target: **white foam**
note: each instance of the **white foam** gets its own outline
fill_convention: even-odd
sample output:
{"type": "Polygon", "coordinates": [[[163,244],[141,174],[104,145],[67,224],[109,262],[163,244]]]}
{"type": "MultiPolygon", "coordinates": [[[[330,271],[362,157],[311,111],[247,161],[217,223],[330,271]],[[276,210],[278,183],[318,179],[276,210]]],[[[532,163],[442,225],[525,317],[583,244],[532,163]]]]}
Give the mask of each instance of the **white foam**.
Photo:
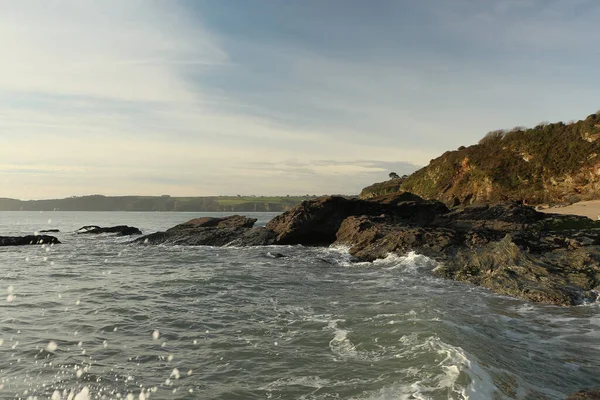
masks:
{"type": "Polygon", "coordinates": [[[420,368],[408,367],[403,371],[409,376],[398,383],[383,388],[374,392],[367,393],[359,399],[367,400],[418,399],[424,400],[434,398],[442,393],[453,399],[489,399],[494,398],[496,391],[492,378],[479,364],[474,357],[467,354],[462,348],[450,345],[444,342],[436,336],[429,337],[423,341],[418,334],[414,333],[403,337],[400,340],[404,348],[397,356],[401,358],[408,354],[420,353],[424,356],[436,356],[438,373],[423,374],[420,368]]]}

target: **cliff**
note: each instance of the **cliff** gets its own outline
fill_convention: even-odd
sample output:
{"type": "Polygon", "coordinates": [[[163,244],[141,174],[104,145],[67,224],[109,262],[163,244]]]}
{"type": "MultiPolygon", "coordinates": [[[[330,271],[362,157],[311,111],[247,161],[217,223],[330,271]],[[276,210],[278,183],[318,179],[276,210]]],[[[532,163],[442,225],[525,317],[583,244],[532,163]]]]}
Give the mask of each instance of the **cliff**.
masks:
{"type": "MultiPolygon", "coordinates": [[[[595,113],[582,120],[567,124],[561,122],[550,124],[541,124],[531,129],[515,128],[509,131],[502,130],[489,132],[478,144],[445,153],[431,161],[429,165],[417,171],[402,183],[400,190],[412,192],[426,199],[437,199],[451,206],[504,201],[520,201],[529,204],[562,204],[600,198],[600,113],[595,113]]],[[[361,197],[367,198],[378,193],[390,183],[382,182],[361,193],[361,197]]]]}

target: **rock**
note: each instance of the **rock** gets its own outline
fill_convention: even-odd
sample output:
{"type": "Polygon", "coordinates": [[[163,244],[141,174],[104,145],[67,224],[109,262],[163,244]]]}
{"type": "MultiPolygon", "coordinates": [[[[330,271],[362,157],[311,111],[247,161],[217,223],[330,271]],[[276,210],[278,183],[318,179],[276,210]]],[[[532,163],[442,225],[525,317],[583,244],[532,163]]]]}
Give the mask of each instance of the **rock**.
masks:
{"type": "Polygon", "coordinates": [[[336,234],[344,220],[351,216],[369,215],[374,216],[383,214],[395,216],[412,223],[427,224],[438,215],[448,211],[445,205],[436,201],[426,201],[414,195],[404,193],[397,195],[388,195],[374,198],[370,200],[350,199],[336,196],[329,196],[303,202],[293,209],[276,217],[267,224],[266,228],[276,233],[278,244],[328,245],[336,241],[336,234]]]}
{"type": "Polygon", "coordinates": [[[49,229],[47,230],[40,230],[39,233],[57,233],[61,231],[58,229],[49,229]]]}
{"type": "Polygon", "coordinates": [[[543,214],[523,205],[508,203],[489,206],[468,207],[439,215],[428,224],[414,224],[396,216],[387,215],[375,217],[369,216],[350,217],[343,221],[336,235],[336,245],[350,246],[350,254],[362,260],[369,261],[385,257],[390,253],[404,255],[411,250],[432,258],[440,263],[435,273],[446,278],[467,282],[488,288],[497,293],[543,303],[562,305],[575,305],[587,301],[594,301],[600,288],[600,225],[586,218],[543,214]],[[587,229],[566,229],[584,225],[587,229]]]}
{"type": "Polygon", "coordinates": [[[257,219],[238,215],[235,215],[222,218],[206,217],[193,219],[169,229],[168,232],[171,231],[185,230],[189,229],[207,227],[214,227],[222,229],[227,228],[252,228],[257,219]]]}
{"type": "Polygon", "coordinates": [[[600,390],[590,390],[588,391],[580,391],[573,394],[568,397],[567,400],[600,400],[600,390]]]}
{"type": "Polygon", "coordinates": [[[286,258],[287,256],[281,253],[274,253],[268,252],[267,255],[268,257],[277,259],[278,258],[286,258]]]}
{"type": "Polygon", "coordinates": [[[376,259],[384,258],[391,253],[403,255],[411,251],[416,251],[423,255],[439,259],[445,255],[445,250],[451,246],[459,246],[462,242],[463,236],[452,230],[443,228],[411,226],[390,217],[350,217],[345,220],[337,233],[335,245],[350,246],[350,253],[362,261],[372,261],[376,259]]]}
{"type": "Polygon", "coordinates": [[[144,236],[134,241],[134,243],[149,244],[189,245],[194,246],[200,245],[213,246],[253,246],[275,244],[275,234],[264,228],[252,228],[257,219],[236,215],[228,217],[220,218],[207,217],[194,219],[171,228],[164,232],[159,232],[144,236]]]}
{"type": "Polygon", "coordinates": [[[12,237],[0,236],[0,246],[16,246],[27,245],[50,244],[59,244],[61,243],[56,237],[44,235],[27,235],[29,236],[16,237],[12,237]]]}
{"type": "Polygon", "coordinates": [[[138,235],[143,233],[137,228],[124,225],[115,226],[111,227],[101,227],[93,225],[89,226],[85,226],[79,229],[76,233],[83,234],[95,234],[114,233],[118,236],[123,236],[138,235]]]}
{"type": "Polygon", "coordinates": [[[256,228],[248,229],[239,237],[226,244],[228,246],[235,247],[258,246],[272,245],[276,244],[276,237],[275,233],[269,230],[264,227],[258,227],[256,228]]]}

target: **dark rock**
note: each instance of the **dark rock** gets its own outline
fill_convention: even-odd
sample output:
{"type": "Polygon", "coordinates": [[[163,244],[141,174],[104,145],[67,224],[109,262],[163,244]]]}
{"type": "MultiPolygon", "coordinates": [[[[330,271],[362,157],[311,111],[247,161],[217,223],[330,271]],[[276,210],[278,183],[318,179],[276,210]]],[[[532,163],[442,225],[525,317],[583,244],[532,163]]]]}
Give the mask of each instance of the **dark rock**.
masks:
{"type": "Polygon", "coordinates": [[[351,254],[360,260],[371,261],[394,253],[400,255],[413,251],[431,258],[440,264],[432,272],[440,276],[485,287],[497,293],[533,301],[561,305],[573,305],[595,300],[600,289],[600,223],[583,217],[539,213],[531,207],[518,203],[470,206],[451,210],[438,201],[427,201],[408,193],[397,193],[364,200],[330,196],[304,202],[269,222],[265,228],[252,228],[255,219],[238,216],[222,218],[201,218],[137,239],[136,243],[226,246],[252,246],[278,244],[329,245],[333,244],[349,246],[351,254]]]}
{"type": "Polygon", "coordinates": [[[207,217],[194,219],[169,229],[164,232],[158,232],[136,239],[134,243],[149,244],[166,244],[177,245],[238,246],[253,246],[275,244],[275,234],[264,228],[252,228],[257,219],[235,215],[230,217],[218,218],[207,217]]]}
{"type": "Polygon", "coordinates": [[[28,245],[51,244],[59,244],[61,243],[56,237],[44,235],[27,235],[29,236],[17,237],[12,237],[0,236],[0,246],[15,246],[28,245]]]}
{"type": "Polygon", "coordinates": [[[96,234],[113,233],[119,236],[123,236],[138,235],[143,233],[137,228],[124,225],[115,226],[111,227],[101,227],[93,225],[85,226],[79,229],[76,233],[83,234],[96,234]]]}
{"type": "Polygon", "coordinates": [[[269,230],[264,227],[258,227],[256,228],[248,229],[240,235],[241,236],[233,240],[226,245],[231,246],[242,247],[249,246],[259,246],[272,245],[276,244],[276,237],[275,233],[269,230]]]}
{"type": "Polygon", "coordinates": [[[273,258],[286,258],[287,256],[281,253],[274,253],[268,252],[267,255],[268,257],[273,258]]]}
{"type": "Polygon", "coordinates": [[[61,231],[58,229],[49,229],[47,230],[40,230],[39,233],[57,233],[61,231]]]}
{"type": "Polygon", "coordinates": [[[347,218],[339,228],[335,244],[350,246],[350,253],[359,259],[369,261],[385,257],[390,253],[403,254],[413,251],[437,260],[440,264],[435,273],[446,278],[467,282],[486,287],[497,293],[533,301],[561,305],[573,305],[595,300],[600,289],[600,224],[583,217],[540,214],[528,206],[511,203],[491,206],[469,207],[442,214],[426,225],[413,224],[395,216],[387,215],[378,217],[364,216],[347,218]],[[581,225],[586,229],[566,229],[581,225]]]}
{"type": "Polygon", "coordinates": [[[566,399],[568,400],[600,400],[600,390],[590,390],[588,391],[580,391],[573,394],[566,399]]]}
{"type": "Polygon", "coordinates": [[[403,193],[398,195],[388,195],[374,198],[370,200],[351,199],[335,196],[330,196],[302,202],[299,206],[271,220],[266,227],[277,234],[277,244],[329,245],[336,240],[336,234],[344,220],[351,216],[367,215],[372,216],[384,214],[402,218],[405,222],[426,225],[439,215],[448,211],[445,205],[436,201],[426,201],[411,194],[403,193]]]}

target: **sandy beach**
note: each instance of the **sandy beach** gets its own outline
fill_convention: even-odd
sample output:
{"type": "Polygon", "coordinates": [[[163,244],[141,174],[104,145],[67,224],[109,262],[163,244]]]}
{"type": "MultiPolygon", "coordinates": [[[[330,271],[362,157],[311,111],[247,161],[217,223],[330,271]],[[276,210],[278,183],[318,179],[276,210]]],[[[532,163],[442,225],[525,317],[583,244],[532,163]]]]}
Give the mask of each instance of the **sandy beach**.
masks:
{"type": "Polygon", "coordinates": [[[556,207],[540,210],[539,211],[547,213],[568,214],[573,215],[578,215],[585,216],[594,220],[599,219],[600,213],[600,200],[593,200],[591,201],[585,201],[576,203],[569,206],[563,207],[556,207]]]}

